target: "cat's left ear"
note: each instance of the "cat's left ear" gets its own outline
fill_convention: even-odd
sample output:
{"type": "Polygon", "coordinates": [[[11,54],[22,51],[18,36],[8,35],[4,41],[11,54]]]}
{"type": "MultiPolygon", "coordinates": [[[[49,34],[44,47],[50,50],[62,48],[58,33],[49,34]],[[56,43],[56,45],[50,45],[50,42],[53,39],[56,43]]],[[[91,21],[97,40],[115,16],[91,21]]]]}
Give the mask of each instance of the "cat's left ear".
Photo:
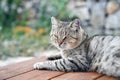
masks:
{"type": "Polygon", "coordinates": [[[55,18],[55,17],[51,17],[51,21],[52,25],[53,28],[58,27],[59,22],[60,21],[55,18]]]}
{"type": "Polygon", "coordinates": [[[75,19],[71,24],[71,28],[72,30],[76,30],[80,29],[80,20],[79,19],[75,19]]]}

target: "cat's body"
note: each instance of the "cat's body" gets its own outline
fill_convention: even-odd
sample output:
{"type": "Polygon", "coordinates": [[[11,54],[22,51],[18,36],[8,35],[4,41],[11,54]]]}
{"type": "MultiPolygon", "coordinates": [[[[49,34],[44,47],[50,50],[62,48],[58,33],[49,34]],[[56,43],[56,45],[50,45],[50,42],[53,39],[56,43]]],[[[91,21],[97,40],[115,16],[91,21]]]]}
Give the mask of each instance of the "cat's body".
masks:
{"type": "Polygon", "coordinates": [[[39,62],[34,65],[35,70],[36,69],[41,69],[54,70],[61,71],[70,72],[77,71],[75,72],[82,71],[95,71],[99,73],[105,74],[110,76],[119,77],[120,77],[120,41],[120,37],[118,36],[96,36],[88,37],[87,35],[81,27],[80,27],[78,19],[71,22],[62,22],[52,17],[52,25],[51,36],[51,40],[52,44],[56,46],[61,52],[60,54],[53,56],[49,57],[49,59],[61,58],[59,59],[53,60],[51,61],[39,62]]]}

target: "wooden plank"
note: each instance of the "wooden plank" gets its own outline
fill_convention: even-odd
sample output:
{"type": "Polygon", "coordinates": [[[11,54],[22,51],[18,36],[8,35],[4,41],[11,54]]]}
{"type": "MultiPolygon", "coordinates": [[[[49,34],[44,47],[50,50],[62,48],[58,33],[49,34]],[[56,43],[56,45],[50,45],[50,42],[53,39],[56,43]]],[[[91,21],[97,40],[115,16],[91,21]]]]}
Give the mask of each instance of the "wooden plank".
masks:
{"type": "Polygon", "coordinates": [[[0,68],[0,80],[6,79],[11,77],[16,76],[23,73],[28,72],[33,70],[33,67],[32,67],[35,62],[47,60],[46,59],[45,57],[39,57],[41,58],[36,58],[22,62],[10,65],[8,65],[4,67],[0,68]]]}
{"type": "Polygon", "coordinates": [[[29,79],[32,80],[51,80],[53,78],[61,75],[65,73],[62,72],[50,72],[46,74],[44,74],[35,78],[29,79]]]}
{"type": "Polygon", "coordinates": [[[39,70],[41,71],[37,70],[33,70],[33,71],[19,75],[8,79],[6,80],[47,80],[52,78],[53,77],[63,74],[63,72],[51,71],[39,70]]]}
{"type": "Polygon", "coordinates": [[[35,62],[41,61],[45,61],[47,59],[44,57],[38,57],[40,58],[36,58],[22,62],[10,65],[0,68],[0,80],[118,80],[116,79],[111,77],[105,76],[101,76],[103,75],[93,72],[74,72],[68,73],[53,71],[37,70],[33,70],[33,68],[32,67],[35,62]]]}
{"type": "Polygon", "coordinates": [[[77,73],[73,72],[75,73],[68,73],[57,77],[50,80],[94,80],[99,77],[103,75],[93,72],[75,72],[77,73]]]}
{"type": "Polygon", "coordinates": [[[120,80],[109,76],[103,76],[97,79],[98,80],[120,80]]]}

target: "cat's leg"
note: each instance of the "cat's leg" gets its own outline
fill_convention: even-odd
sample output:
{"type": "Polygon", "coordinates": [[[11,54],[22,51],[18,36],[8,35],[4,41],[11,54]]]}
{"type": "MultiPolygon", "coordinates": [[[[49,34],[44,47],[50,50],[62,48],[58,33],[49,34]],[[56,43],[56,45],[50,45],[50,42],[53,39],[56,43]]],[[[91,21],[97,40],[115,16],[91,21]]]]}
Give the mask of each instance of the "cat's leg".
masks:
{"type": "Polygon", "coordinates": [[[71,72],[76,71],[88,71],[89,69],[89,65],[85,58],[80,57],[76,56],[78,57],[67,58],[55,60],[51,61],[39,62],[33,65],[35,66],[33,66],[35,70],[36,69],[41,70],[41,69],[48,70],[54,70],[68,72],[69,72],[73,71],[71,72]]]}
{"type": "Polygon", "coordinates": [[[46,56],[49,61],[50,60],[54,60],[61,59],[62,58],[60,53],[55,54],[47,55],[46,56]]]}

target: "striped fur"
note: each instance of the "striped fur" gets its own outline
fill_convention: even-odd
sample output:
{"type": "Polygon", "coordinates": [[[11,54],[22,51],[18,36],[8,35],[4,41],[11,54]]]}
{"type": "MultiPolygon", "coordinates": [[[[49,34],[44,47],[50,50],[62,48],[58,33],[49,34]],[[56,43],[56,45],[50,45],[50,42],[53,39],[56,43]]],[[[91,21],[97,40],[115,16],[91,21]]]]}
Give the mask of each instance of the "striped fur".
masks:
{"type": "Polygon", "coordinates": [[[120,77],[120,37],[118,36],[96,36],[88,37],[88,36],[81,27],[81,25],[77,24],[81,21],[75,20],[71,22],[63,22],[58,20],[53,17],[52,18],[52,27],[50,35],[52,44],[54,45],[60,50],[61,54],[54,56],[49,57],[48,59],[52,59],[52,61],[38,62],[35,65],[34,63],[34,68],[37,69],[41,69],[52,70],[68,72],[88,71],[95,71],[99,73],[105,74],[110,76],[119,77],[120,77]],[[53,60],[54,59],[56,60],[53,60]]]}

